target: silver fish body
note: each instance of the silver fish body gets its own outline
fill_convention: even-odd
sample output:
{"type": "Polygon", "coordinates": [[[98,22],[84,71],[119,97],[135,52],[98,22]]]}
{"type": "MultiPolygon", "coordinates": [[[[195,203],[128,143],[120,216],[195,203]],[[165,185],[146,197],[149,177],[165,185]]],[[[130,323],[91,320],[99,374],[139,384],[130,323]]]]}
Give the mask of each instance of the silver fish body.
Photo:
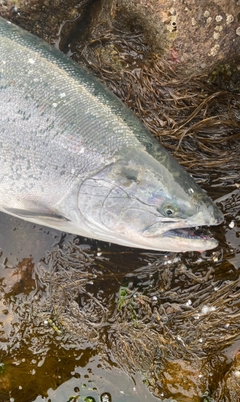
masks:
{"type": "Polygon", "coordinates": [[[218,243],[208,236],[197,236],[194,232],[184,229],[196,226],[220,224],[223,215],[190,176],[153,137],[131,111],[127,108],[96,79],[61,53],[40,39],[0,18],[0,163],[0,210],[27,220],[68,232],[123,245],[148,249],[171,251],[204,250],[213,248],[218,243]]]}

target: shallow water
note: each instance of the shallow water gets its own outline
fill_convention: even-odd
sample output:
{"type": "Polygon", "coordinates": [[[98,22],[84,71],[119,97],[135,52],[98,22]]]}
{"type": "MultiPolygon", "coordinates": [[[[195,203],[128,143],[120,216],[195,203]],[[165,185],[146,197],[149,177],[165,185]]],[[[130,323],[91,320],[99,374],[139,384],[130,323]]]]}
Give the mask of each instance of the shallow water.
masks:
{"type": "Polygon", "coordinates": [[[216,179],[205,181],[205,186],[212,197],[219,200],[219,204],[225,215],[224,225],[211,229],[211,233],[219,240],[219,246],[214,250],[202,253],[168,254],[135,250],[63,234],[2,214],[0,216],[0,241],[1,247],[0,270],[0,401],[15,401],[19,402],[36,401],[62,402],[73,401],[117,402],[164,401],[237,401],[240,395],[239,374],[240,323],[239,275],[240,259],[239,214],[240,196],[236,176],[223,177],[220,170],[216,179]]]}
{"type": "MultiPolygon", "coordinates": [[[[0,320],[1,324],[0,341],[0,356],[1,360],[0,369],[0,401],[66,401],[71,400],[71,396],[75,396],[77,401],[92,396],[87,401],[147,401],[153,402],[157,399],[152,396],[142,382],[141,376],[137,372],[130,374],[118,367],[110,352],[103,358],[98,353],[96,342],[89,342],[85,339],[81,339],[81,334],[73,339],[61,329],[59,330],[52,320],[52,305],[48,308],[39,301],[40,297],[51,298],[51,294],[43,295],[45,290],[43,280],[39,275],[40,267],[47,251],[52,255],[57,248],[79,241],[71,235],[63,235],[57,231],[51,230],[1,214],[1,238],[0,287],[1,297],[0,320]],[[38,311],[33,310],[37,304],[38,311]],[[81,396],[78,400],[77,395],[81,396]]],[[[76,247],[90,252],[91,260],[94,266],[94,259],[100,254],[97,241],[91,246],[85,240],[82,245],[76,247]]],[[[118,252],[116,246],[114,252],[116,258],[118,252]]],[[[133,260],[133,252],[129,250],[130,255],[133,260]]],[[[120,253],[125,253],[124,249],[120,249],[120,253]]],[[[88,271],[92,266],[88,264],[88,271]]],[[[51,305],[51,300],[46,301],[51,305]]]]}

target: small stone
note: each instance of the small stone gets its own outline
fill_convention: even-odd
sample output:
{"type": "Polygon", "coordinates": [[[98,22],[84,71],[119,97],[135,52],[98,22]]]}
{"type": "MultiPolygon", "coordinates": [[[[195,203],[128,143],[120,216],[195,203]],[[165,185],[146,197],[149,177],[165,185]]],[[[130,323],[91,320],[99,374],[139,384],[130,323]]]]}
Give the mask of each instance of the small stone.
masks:
{"type": "Polygon", "coordinates": [[[210,13],[207,9],[204,13],[204,17],[208,18],[210,15],[210,13]]]}
{"type": "Polygon", "coordinates": [[[226,23],[229,24],[233,22],[234,20],[234,19],[233,15],[229,14],[226,14],[226,23]]]}
{"type": "Polygon", "coordinates": [[[194,19],[196,18],[192,18],[192,26],[195,26],[197,23],[198,22],[194,19]]]}
{"type": "Polygon", "coordinates": [[[172,15],[176,15],[176,11],[172,6],[169,10],[169,13],[172,15]]]}
{"type": "Polygon", "coordinates": [[[214,32],[213,35],[214,40],[218,40],[220,36],[220,33],[218,32],[214,32]]]}
{"type": "Polygon", "coordinates": [[[221,15],[217,15],[215,18],[216,21],[219,22],[223,20],[223,17],[221,15]]]}
{"type": "MultiPolygon", "coordinates": [[[[207,54],[210,56],[216,56],[220,48],[220,45],[218,44],[216,45],[209,50],[211,51],[207,54]]],[[[239,30],[239,34],[240,36],[240,32],[239,30]]]]}
{"type": "Polygon", "coordinates": [[[236,33],[239,37],[240,35],[240,28],[239,26],[236,30],[236,33]]]}

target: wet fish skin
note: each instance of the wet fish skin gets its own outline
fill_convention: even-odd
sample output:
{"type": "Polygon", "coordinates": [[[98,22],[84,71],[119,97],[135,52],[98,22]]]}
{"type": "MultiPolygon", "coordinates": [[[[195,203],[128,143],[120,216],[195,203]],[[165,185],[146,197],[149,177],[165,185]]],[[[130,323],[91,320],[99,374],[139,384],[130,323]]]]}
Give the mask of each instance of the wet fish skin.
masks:
{"type": "Polygon", "coordinates": [[[214,239],[203,236],[197,236],[174,230],[195,226],[219,224],[223,218],[219,210],[188,174],[153,137],[131,111],[92,76],[61,53],[38,38],[0,18],[0,47],[1,51],[0,68],[0,149],[1,153],[0,188],[0,210],[30,221],[68,232],[128,246],[167,251],[182,251],[211,249],[217,244],[214,239]]]}

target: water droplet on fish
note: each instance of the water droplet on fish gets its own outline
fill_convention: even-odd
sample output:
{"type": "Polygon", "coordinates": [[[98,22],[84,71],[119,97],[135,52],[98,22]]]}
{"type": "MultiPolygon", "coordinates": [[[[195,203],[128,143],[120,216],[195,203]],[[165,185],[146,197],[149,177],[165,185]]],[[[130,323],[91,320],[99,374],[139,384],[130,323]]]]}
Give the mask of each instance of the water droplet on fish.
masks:
{"type": "Polygon", "coordinates": [[[35,62],[35,60],[31,58],[29,60],[28,58],[28,62],[31,64],[34,64],[35,62]]]}
{"type": "Polygon", "coordinates": [[[194,192],[195,191],[191,188],[189,188],[188,191],[189,194],[193,194],[194,192]]]}

